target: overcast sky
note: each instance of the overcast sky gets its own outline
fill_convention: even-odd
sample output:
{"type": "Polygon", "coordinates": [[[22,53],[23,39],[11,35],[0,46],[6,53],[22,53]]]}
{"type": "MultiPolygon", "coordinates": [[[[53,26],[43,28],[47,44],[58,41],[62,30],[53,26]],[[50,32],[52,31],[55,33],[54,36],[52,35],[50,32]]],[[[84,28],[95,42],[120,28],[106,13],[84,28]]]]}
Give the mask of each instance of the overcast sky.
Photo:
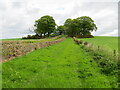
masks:
{"type": "Polygon", "coordinates": [[[2,33],[2,35],[0,38],[17,38],[21,37],[26,36],[29,34],[35,34],[29,31],[31,30],[28,29],[32,29],[33,26],[35,21],[36,20],[45,15],[48,15],[53,16],[53,17],[58,25],[63,25],[66,19],[68,18],[72,18],[72,19],[83,16],[90,16],[95,22],[98,28],[98,30],[97,31],[92,33],[93,35],[98,36],[117,36],[118,34],[118,1],[120,0],[105,0],[98,2],[96,2],[100,0],[97,0],[57,0],[16,0],[0,0],[0,33],[2,33]]]}

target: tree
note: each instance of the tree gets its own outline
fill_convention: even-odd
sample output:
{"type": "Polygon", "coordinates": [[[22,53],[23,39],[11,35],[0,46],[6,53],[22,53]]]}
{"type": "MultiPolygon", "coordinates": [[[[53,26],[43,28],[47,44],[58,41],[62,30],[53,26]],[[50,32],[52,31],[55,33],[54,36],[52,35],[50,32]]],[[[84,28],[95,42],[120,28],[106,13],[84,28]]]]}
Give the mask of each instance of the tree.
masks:
{"type": "Polygon", "coordinates": [[[72,24],[72,19],[69,18],[65,21],[64,26],[65,32],[69,35],[67,36],[72,36],[72,26],[71,28],[72,24]]]}
{"type": "Polygon", "coordinates": [[[97,28],[94,22],[90,17],[86,16],[81,16],[83,17],[79,17],[75,19],[73,19],[73,20],[69,18],[69,19],[66,20],[64,24],[66,32],[67,32],[68,36],[72,37],[78,35],[91,35],[91,32],[95,30],[96,32],[97,28]]]}
{"type": "Polygon", "coordinates": [[[77,19],[79,23],[78,22],[79,30],[79,34],[82,35],[91,35],[92,30],[93,31],[96,31],[97,29],[97,27],[93,20],[89,17],[87,16],[81,16],[83,17],[78,17],[77,19]]]}
{"type": "Polygon", "coordinates": [[[64,26],[62,25],[61,25],[57,27],[57,31],[59,32],[59,35],[65,34],[64,26]]]}
{"type": "Polygon", "coordinates": [[[67,32],[68,36],[72,37],[76,35],[77,35],[79,29],[78,26],[78,20],[77,19],[73,19],[73,20],[69,18],[64,22],[66,23],[64,23],[66,34],[67,32]]]}
{"type": "Polygon", "coordinates": [[[44,16],[39,19],[35,21],[35,25],[34,26],[36,27],[35,32],[36,34],[40,35],[44,34],[44,37],[47,33],[48,37],[55,29],[56,24],[55,21],[52,16],[45,15],[47,16],[44,16]]]}

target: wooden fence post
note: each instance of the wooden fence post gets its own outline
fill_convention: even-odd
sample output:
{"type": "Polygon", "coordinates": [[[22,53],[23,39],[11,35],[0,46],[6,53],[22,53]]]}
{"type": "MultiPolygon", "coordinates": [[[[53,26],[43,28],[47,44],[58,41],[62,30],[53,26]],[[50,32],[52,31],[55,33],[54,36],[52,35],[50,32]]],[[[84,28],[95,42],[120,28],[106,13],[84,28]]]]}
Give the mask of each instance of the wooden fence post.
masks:
{"type": "Polygon", "coordinates": [[[114,52],[114,56],[116,56],[116,50],[114,50],[113,54],[114,52]]]}

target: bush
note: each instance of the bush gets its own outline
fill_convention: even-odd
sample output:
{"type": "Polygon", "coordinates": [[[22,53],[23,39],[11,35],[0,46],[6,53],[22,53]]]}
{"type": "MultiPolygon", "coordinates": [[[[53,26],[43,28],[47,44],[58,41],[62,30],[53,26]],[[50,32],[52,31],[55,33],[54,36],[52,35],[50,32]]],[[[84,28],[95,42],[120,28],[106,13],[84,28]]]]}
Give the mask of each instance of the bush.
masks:
{"type": "Polygon", "coordinates": [[[84,45],[88,45],[88,42],[84,42],[84,45]]]}
{"type": "Polygon", "coordinates": [[[94,38],[94,36],[92,35],[77,35],[76,38],[94,38]]]}
{"type": "Polygon", "coordinates": [[[60,34],[54,33],[49,36],[53,37],[58,36],[60,34]]]}
{"type": "Polygon", "coordinates": [[[44,37],[37,35],[29,35],[26,37],[22,37],[22,39],[40,39],[44,38],[44,37]]]}
{"type": "MultiPolygon", "coordinates": [[[[118,64],[117,60],[115,56],[111,56],[107,55],[104,51],[98,51],[97,49],[93,50],[93,48],[86,47],[84,46],[82,45],[81,44],[81,49],[82,47],[85,51],[90,53],[93,57],[93,58],[97,63],[100,68],[101,66],[101,70],[104,74],[108,75],[112,74],[110,75],[117,75],[118,73],[118,64]]],[[[88,43],[86,42],[84,42],[84,43],[85,46],[85,43],[88,43]]]]}

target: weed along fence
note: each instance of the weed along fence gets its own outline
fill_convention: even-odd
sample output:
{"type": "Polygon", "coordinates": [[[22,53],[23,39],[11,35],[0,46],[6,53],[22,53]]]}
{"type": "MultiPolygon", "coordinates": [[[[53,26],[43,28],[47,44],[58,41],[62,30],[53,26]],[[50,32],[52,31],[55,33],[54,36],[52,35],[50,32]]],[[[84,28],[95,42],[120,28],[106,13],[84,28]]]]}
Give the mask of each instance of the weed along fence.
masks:
{"type": "Polygon", "coordinates": [[[93,43],[88,43],[88,42],[81,40],[76,39],[78,38],[73,37],[74,41],[79,45],[81,45],[85,46],[85,47],[90,49],[91,50],[98,52],[104,52],[104,54],[106,54],[110,56],[112,56],[118,58],[118,51],[114,49],[115,50],[109,50],[105,48],[101,47],[103,46],[95,45],[91,44],[93,43]]]}
{"type": "Polygon", "coordinates": [[[118,73],[117,74],[118,70],[118,56],[119,56],[117,52],[115,51],[117,50],[110,51],[99,46],[100,45],[96,46],[92,44],[82,40],[77,40],[75,37],[73,38],[75,42],[76,43],[87,52],[90,54],[91,54],[91,55],[96,62],[97,62],[98,66],[100,66],[102,68],[101,71],[106,74],[108,75],[109,74],[116,75],[117,77],[118,73]]]}
{"type": "MultiPolygon", "coordinates": [[[[29,42],[21,41],[3,41],[2,44],[2,62],[6,62],[4,61],[11,59],[15,57],[24,55],[29,52],[36,50],[40,48],[43,48],[57,43],[61,42],[66,38],[64,37],[61,38],[56,40],[49,41],[39,42],[33,42],[29,41],[31,42],[27,41],[29,42]]],[[[55,37],[54,39],[56,39],[55,37]]]]}

